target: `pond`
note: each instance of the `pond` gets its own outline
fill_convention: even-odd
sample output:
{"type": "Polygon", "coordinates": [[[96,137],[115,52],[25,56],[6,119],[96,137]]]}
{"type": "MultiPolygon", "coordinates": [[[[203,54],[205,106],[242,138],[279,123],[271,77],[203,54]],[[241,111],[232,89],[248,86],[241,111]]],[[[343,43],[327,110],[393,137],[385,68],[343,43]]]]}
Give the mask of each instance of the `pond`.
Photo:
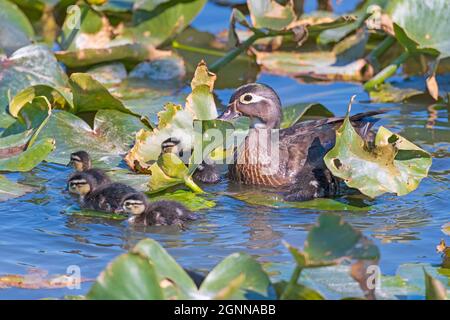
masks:
{"type": "MultiPolygon", "coordinates": [[[[64,166],[48,163],[42,163],[32,171],[24,174],[14,173],[4,175],[14,181],[37,187],[37,191],[19,198],[0,203],[0,274],[25,274],[34,269],[44,270],[50,274],[65,274],[68,267],[73,265],[80,266],[82,278],[93,279],[101,272],[109,261],[126,251],[141,239],[148,237],[158,240],[183,267],[202,272],[209,270],[226,256],[234,252],[247,252],[261,262],[274,279],[287,279],[294,268],[292,258],[282,241],[299,246],[303,245],[308,229],[316,220],[320,211],[309,209],[287,208],[270,208],[250,205],[225,195],[224,192],[235,187],[225,179],[217,185],[204,186],[205,191],[211,193],[218,205],[201,213],[201,219],[193,223],[184,231],[168,228],[149,228],[145,232],[130,228],[126,222],[73,216],[63,213],[65,209],[76,202],[64,190],[67,177],[72,170],[64,166]]],[[[369,97],[360,84],[339,82],[314,84],[300,82],[288,77],[276,76],[262,72],[257,74],[256,81],[270,85],[278,92],[284,105],[300,102],[321,102],[337,115],[345,115],[349,97],[356,93],[357,101],[353,106],[352,112],[362,112],[386,107],[390,111],[380,116],[377,124],[399,133],[432,154],[433,162],[428,178],[424,179],[418,189],[406,196],[400,197],[385,195],[368,202],[371,206],[368,211],[348,211],[338,212],[350,223],[375,241],[381,252],[380,268],[383,274],[394,275],[398,267],[405,263],[426,263],[437,265],[442,261],[434,249],[442,236],[441,227],[448,221],[450,204],[449,192],[450,168],[450,139],[449,110],[429,111],[426,104],[391,104],[369,103],[369,97]]],[[[192,25],[196,30],[218,33],[227,27],[230,9],[209,2],[192,25]]],[[[86,293],[92,283],[86,282],[79,290],[59,289],[46,290],[0,289],[0,299],[34,299],[86,293]]],[[[227,104],[233,89],[219,89],[214,91],[222,106],[227,104]]],[[[349,11],[353,2],[347,2],[346,7],[338,10],[349,11]]]]}

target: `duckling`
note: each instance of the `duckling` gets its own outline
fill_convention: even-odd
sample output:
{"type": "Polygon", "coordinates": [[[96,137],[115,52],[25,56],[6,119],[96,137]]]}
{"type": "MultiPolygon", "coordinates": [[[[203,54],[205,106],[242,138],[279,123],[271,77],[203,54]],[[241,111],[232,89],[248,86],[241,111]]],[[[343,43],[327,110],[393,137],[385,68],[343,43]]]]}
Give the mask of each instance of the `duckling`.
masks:
{"type": "MultiPolygon", "coordinates": [[[[334,146],[336,137],[336,130],[344,121],[344,117],[336,117],[302,122],[285,129],[280,129],[282,114],[280,98],[272,88],[264,84],[253,83],[240,86],[232,96],[226,109],[219,119],[229,120],[244,116],[250,117],[251,127],[243,143],[235,150],[234,163],[229,165],[228,176],[231,180],[250,185],[258,185],[275,188],[283,193],[286,200],[291,201],[304,201],[319,197],[331,197],[337,195],[339,191],[339,180],[333,176],[324,163],[323,158],[328,151],[334,146]],[[273,138],[278,138],[277,145],[272,145],[273,138]],[[272,148],[277,148],[274,153],[272,148]]],[[[373,111],[354,115],[350,118],[355,128],[364,139],[373,139],[373,134],[369,131],[375,121],[367,117],[379,114],[385,111],[373,111]]]]}
{"type": "Polygon", "coordinates": [[[180,203],[173,201],[168,201],[164,200],[153,202],[148,202],[146,195],[140,192],[134,193],[126,196],[123,201],[123,208],[124,212],[130,214],[131,216],[128,220],[130,224],[137,225],[143,225],[147,226],[154,225],[160,226],[165,225],[177,225],[184,229],[186,221],[197,219],[197,216],[180,203]]]}
{"type": "MultiPolygon", "coordinates": [[[[204,183],[210,184],[214,184],[219,182],[221,178],[218,170],[216,165],[206,163],[204,160],[197,168],[193,174],[193,178],[197,181],[204,183]]],[[[177,154],[180,158],[183,157],[183,150],[180,150],[179,146],[180,142],[177,138],[171,137],[164,141],[161,145],[163,153],[173,153],[177,154]]]]}
{"type": "Polygon", "coordinates": [[[70,160],[68,166],[72,166],[77,172],[85,172],[91,175],[96,181],[98,185],[106,184],[111,183],[111,180],[103,170],[95,168],[92,168],[92,164],[90,156],[86,151],[80,151],[70,154],[70,160]]]}
{"type": "Polygon", "coordinates": [[[89,173],[85,172],[74,173],[69,179],[68,186],[69,192],[79,195],[82,208],[100,211],[118,213],[123,212],[123,200],[129,195],[137,192],[135,189],[127,185],[120,183],[99,184],[96,178],[89,173]]]}

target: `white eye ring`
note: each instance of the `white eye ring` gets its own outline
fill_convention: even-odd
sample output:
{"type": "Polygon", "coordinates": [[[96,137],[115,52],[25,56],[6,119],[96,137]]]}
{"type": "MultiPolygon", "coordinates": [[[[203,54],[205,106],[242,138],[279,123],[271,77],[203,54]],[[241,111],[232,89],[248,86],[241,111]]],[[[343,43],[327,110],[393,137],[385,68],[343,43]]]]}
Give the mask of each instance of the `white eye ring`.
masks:
{"type": "Polygon", "coordinates": [[[266,98],[261,96],[250,93],[245,93],[239,97],[239,101],[243,104],[247,104],[259,102],[263,100],[267,100],[266,98]],[[248,99],[249,96],[250,98],[249,100],[246,100],[246,98],[248,99]]]}

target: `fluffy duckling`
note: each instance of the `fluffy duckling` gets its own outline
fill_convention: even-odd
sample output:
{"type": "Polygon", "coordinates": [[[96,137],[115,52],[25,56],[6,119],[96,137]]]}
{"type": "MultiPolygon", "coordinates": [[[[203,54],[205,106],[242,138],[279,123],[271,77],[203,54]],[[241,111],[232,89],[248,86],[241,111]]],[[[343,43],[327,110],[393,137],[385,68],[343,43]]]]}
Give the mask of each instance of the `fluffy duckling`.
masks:
{"type": "Polygon", "coordinates": [[[95,168],[92,168],[92,164],[90,156],[86,151],[80,151],[70,154],[70,161],[68,165],[74,168],[78,172],[84,172],[90,174],[92,178],[96,180],[97,185],[101,185],[111,183],[111,180],[103,170],[95,168]]]}
{"type": "MultiPolygon", "coordinates": [[[[221,179],[220,174],[215,164],[209,164],[204,161],[197,167],[192,177],[196,180],[203,183],[212,184],[218,183],[221,179]]],[[[180,140],[172,137],[164,141],[161,145],[163,153],[173,153],[177,154],[181,158],[183,155],[183,150],[179,149],[180,140]]]]}
{"type": "Polygon", "coordinates": [[[160,226],[171,225],[176,225],[184,229],[186,221],[196,220],[197,216],[180,203],[173,201],[167,201],[165,200],[153,202],[149,202],[146,195],[140,192],[136,192],[125,197],[123,201],[123,210],[131,216],[128,220],[130,224],[137,225],[151,226],[152,225],[160,226]]]}
{"type": "Polygon", "coordinates": [[[69,179],[68,186],[69,192],[79,195],[82,208],[100,211],[118,213],[123,212],[123,200],[129,195],[137,192],[135,189],[127,185],[120,183],[99,184],[95,177],[89,173],[85,172],[74,173],[69,179]]]}
{"type": "MultiPolygon", "coordinates": [[[[329,197],[338,194],[338,179],[333,176],[324,163],[323,158],[328,151],[334,146],[336,137],[336,130],[344,121],[344,117],[338,117],[302,122],[285,129],[280,129],[282,114],[281,102],[276,92],[269,86],[255,83],[251,83],[238,88],[232,96],[226,109],[219,119],[229,120],[244,116],[249,117],[251,121],[251,127],[247,136],[235,154],[233,164],[229,165],[228,178],[243,184],[271,187],[283,192],[287,201],[304,201],[319,197],[329,197]],[[273,149],[272,133],[274,129],[279,129],[276,153],[266,152],[273,149]]],[[[370,129],[375,121],[369,117],[385,111],[374,111],[354,115],[350,119],[355,128],[363,138],[368,139],[372,137],[370,129]]]]}

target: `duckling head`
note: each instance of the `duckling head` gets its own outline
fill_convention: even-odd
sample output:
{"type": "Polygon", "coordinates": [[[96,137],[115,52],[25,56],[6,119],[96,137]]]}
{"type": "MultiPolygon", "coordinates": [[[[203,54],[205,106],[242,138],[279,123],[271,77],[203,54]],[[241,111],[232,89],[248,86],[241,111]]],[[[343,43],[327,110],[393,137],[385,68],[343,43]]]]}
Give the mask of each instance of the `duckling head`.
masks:
{"type": "Polygon", "coordinates": [[[176,154],[180,157],[184,156],[183,155],[183,151],[181,145],[180,146],[181,141],[178,139],[174,137],[171,137],[162,142],[161,147],[163,153],[172,153],[176,154]]]}
{"type": "Polygon", "coordinates": [[[70,159],[68,166],[72,166],[76,171],[81,172],[86,170],[91,169],[92,166],[91,159],[88,153],[84,151],[79,151],[71,154],[70,159]]]}
{"type": "Polygon", "coordinates": [[[138,216],[144,213],[148,205],[147,198],[145,194],[141,193],[133,193],[124,198],[122,207],[123,207],[124,212],[133,216],[138,216]]]}
{"type": "Polygon", "coordinates": [[[77,194],[83,197],[87,194],[95,189],[96,185],[95,180],[88,174],[82,172],[73,175],[69,178],[68,185],[68,191],[73,194],[77,194]]]}
{"type": "Polygon", "coordinates": [[[281,102],[279,97],[275,91],[270,87],[266,85],[257,83],[252,83],[241,86],[237,89],[231,97],[228,105],[223,114],[219,116],[219,119],[224,120],[231,120],[242,116],[246,116],[250,118],[252,122],[252,127],[257,128],[265,128],[270,129],[279,128],[282,114],[281,107],[281,102]]]}

